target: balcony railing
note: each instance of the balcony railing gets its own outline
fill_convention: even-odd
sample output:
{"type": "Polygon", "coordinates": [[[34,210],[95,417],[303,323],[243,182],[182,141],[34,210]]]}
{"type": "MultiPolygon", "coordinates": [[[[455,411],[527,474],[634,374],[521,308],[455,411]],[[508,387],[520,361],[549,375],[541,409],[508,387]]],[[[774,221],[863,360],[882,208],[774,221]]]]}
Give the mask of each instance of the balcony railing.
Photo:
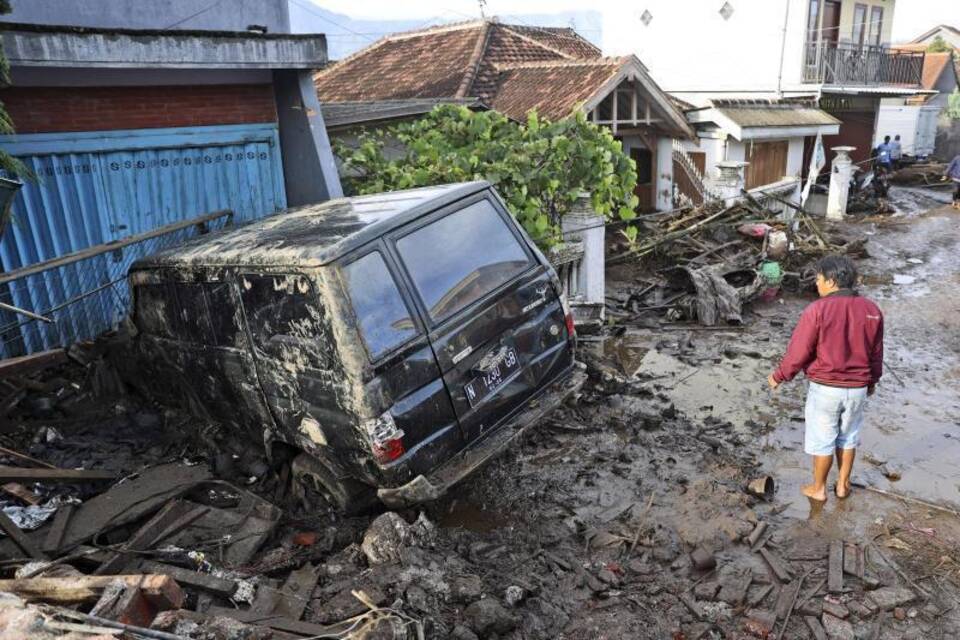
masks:
{"type": "Polygon", "coordinates": [[[925,53],[894,50],[886,47],[867,45],[860,46],[846,43],[815,42],[807,44],[804,65],[804,82],[820,83],[834,85],[894,85],[910,87],[920,87],[925,53]]]}

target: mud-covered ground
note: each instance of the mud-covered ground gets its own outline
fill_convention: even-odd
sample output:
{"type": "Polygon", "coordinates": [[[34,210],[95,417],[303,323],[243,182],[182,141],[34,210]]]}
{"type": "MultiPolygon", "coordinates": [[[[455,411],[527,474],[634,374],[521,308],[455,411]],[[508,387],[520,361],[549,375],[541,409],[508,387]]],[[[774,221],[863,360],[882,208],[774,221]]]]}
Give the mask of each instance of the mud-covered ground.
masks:
{"type": "MultiPolygon", "coordinates": [[[[959,216],[923,189],[893,189],[903,215],[851,224],[870,236],[862,292],[878,301],[886,314],[888,372],[870,404],[854,482],[943,506],[938,509],[859,487],[847,500],[814,505],[798,493],[810,474],[802,446],[803,382],[797,381],[772,394],[764,383],[807,299],[798,296],[751,306],[740,328],[627,329],[621,336],[584,340],[581,351],[591,379],[579,395],[533,430],[516,449],[497,459],[437,503],[378,520],[381,549],[361,542],[376,514],[347,520],[335,516],[318,501],[294,499],[254,453],[208,455],[217,474],[270,498],[286,494],[282,524],[251,566],[236,568],[261,588],[275,589],[291,569],[310,561],[321,568],[303,620],[334,623],[367,609],[351,592],[361,589],[369,601],[420,622],[426,638],[583,639],[813,638],[804,617],[819,618],[823,606],[838,612],[831,638],[960,638],[960,518],[948,510],[960,508],[960,385],[959,216]],[[828,545],[838,539],[863,549],[869,581],[847,575],[842,592],[825,599],[828,545]],[[760,521],[768,525],[760,544],[788,564],[793,575],[781,581],[745,540],[760,521]],[[868,595],[876,588],[905,588],[909,597],[879,612],[868,595]],[[776,494],[768,502],[744,491],[749,480],[766,474],[776,480],[776,494]],[[715,570],[692,567],[691,552],[699,548],[716,558],[715,570]]],[[[129,400],[60,422],[47,420],[55,431],[33,431],[33,443],[7,442],[57,465],[132,471],[131,463],[203,457],[199,449],[174,433],[186,426],[176,414],[146,410],[129,400]]],[[[626,285],[630,270],[608,273],[610,290],[626,285]]],[[[187,426],[200,441],[217,441],[214,429],[187,426]]],[[[415,637],[409,625],[374,637],[415,637]]]]}
{"type": "MultiPolygon", "coordinates": [[[[547,602],[565,613],[552,627],[546,636],[523,632],[515,637],[610,638],[692,638],[717,620],[717,638],[744,632],[742,606],[703,602],[706,621],[698,623],[678,597],[705,575],[691,568],[687,553],[703,542],[718,551],[718,569],[704,581],[726,583],[745,574],[753,577],[746,601],[762,592],[770,577],[764,562],[740,541],[758,519],[769,522],[774,545],[788,557],[806,557],[796,549],[817,548],[824,558],[827,543],[836,539],[868,547],[867,555],[890,582],[919,591],[903,621],[888,615],[878,631],[876,616],[848,617],[857,638],[960,638],[960,517],[861,488],[846,500],[814,505],[798,492],[809,480],[809,462],[802,450],[804,382],[799,380],[772,394],[764,381],[784,347],[797,316],[810,299],[790,297],[752,306],[743,329],[655,331],[631,328],[623,336],[585,344],[586,360],[598,368],[611,367],[628,381],[611,374],[583,394],[575,406],[545,423],[516,454],[504,457],[427,513],[451,535],[498,549],[486,585],[495,597],[520,580],[534,589],[534,609],[547,602]],[[747,480],[768,473],[778,488],[772,504],[755,500],[742,490],[747,480]],[[537,553],[543,549],[560,555],[576,566],[567,571],[537,553]],[[579,569],[612,582],[594,590],[579,569]],[[895,570],[884,566],[884,557],[900,565],[895,570]],[[919,583],[912,587],[898,572],[919,583]]],[[[858,262],[866,283],[860,290],[880,303],[886,317],[887,374],[870,404],[854,482],[955,509],[960,508],[960,385],[960,299],[954,294],[960,281],[960,216],[941,205],[942,193],[894,189],[893,202],[904,214],[871,222],[852,223],[869,236],[869,258],[858,262]]],[[[781,637],[812,637],[796,613],[781,637]]],[[[826,560],[804,564],[803,571],[826,569],[826,560]]],[[[755,607],[774,608],[776,592],[755,607]]],[[[863,597],[856,580],[851,600],[863,597]]],[[[812,576],[801,594],[816,585],[812,576]]]]}

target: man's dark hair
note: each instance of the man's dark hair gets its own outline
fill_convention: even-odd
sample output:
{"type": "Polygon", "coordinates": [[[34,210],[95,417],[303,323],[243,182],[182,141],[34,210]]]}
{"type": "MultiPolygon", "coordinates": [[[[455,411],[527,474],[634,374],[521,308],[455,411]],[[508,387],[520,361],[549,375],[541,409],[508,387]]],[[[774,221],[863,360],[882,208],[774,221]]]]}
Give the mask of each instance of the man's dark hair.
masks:
{"type": "Polygon", "coordinates": [[[889,135],[888,135],[884,137],[884,142],[889,143],[891,139],[889,135]]]}
{"type": "Polygon", "coordinates": [[[851,289],[855,286],[857,278],[857,270],[852,260],[845,256],[833,255],[826,255],[817,262],[816,269],[816,273],[822,275],[825,280],[833,280],[840,289],[851,289]]]}

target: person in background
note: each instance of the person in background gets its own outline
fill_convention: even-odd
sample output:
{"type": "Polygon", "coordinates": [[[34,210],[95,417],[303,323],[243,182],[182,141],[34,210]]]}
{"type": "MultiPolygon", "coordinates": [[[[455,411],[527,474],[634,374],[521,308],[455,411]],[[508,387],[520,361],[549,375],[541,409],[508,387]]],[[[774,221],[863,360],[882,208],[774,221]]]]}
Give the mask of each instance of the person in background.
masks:
{"type": "Polygon", "coordinates": [[[892,167],[892,161],[891,152],[892,154],[891,140],[890,136],[885,136],[883,143],[877,146],[874,152],[874,158],[875,170],[884,170],[889,171],[892,167]]]}
{"type": "Polygon", "coordinates": [[[947,166],[943,180],[952,180],[955,186],[952,203],[952,207],[956,209],[960,209],[960,154],[957,154],[947,166]]]}
{"type": "Polygon", "coordinates": [[[802,493],[812,500],[822,502],[827,499],[827,478],[835,455],[839,467],[835,495],[842,500],[850,494],[850,477],[860,434],[867,397],[872,396],[882,374],[883,352],[883,316],[876,304],[855,292],[857,273],[853,262],[845,256],[827,255],[816,264],[816,284],[820,299],[808,305],[802,313],[781,363],[768,377],[768,385],[774,390],[803,371],[809,382],[806,401],[804,451],[813,457],[813,483],[802,487],[802,493]]]}
{"type": "Polygon", "coordinates": [[[890,144],[890,152],[893,168],[899,170],[901,166],[902,152],[901,138],[898,133],[890,144]]]}

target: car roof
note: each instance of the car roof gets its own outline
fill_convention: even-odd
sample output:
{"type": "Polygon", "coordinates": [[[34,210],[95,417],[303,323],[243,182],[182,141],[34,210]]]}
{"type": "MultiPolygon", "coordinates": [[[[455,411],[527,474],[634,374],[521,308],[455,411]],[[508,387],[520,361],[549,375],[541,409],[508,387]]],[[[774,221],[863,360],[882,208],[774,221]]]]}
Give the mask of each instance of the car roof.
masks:
{"type": "Polygon", "coordinates": [[[133,263],[132,270],[156,267],[187,266],[288,266],[315,267],[327,264],[356,248],[406,223],[462,198],[488,189],[491,185],[485,181],[474,181],[337,199],[291,209],[244,225],[196,237],[186,242],[143,258],[133,263]]]}

